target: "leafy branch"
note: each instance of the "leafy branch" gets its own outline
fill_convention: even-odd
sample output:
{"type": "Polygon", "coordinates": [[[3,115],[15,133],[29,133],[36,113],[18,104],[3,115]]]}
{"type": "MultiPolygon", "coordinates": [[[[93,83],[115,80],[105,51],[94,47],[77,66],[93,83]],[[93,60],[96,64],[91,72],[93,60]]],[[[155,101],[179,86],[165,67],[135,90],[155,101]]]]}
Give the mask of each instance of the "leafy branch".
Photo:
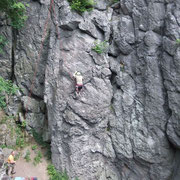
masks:
{"type": "Polygon", "coordinates": [[[93,10],[93,7],[95,4],[94,0],[68,0],[70,4],[71,9],[72,9],[80,13],[82,13],[86,11],[90,11],[93,10]]]}
{"type": "Polygon", "coordinates": [[[16,1],[18,0],[0,0],[0,11],[6,13],[7,17],[11,20],[11,26],[16,29],[19,29],[23,27],[26,20],[27,20],[27,16],[25,15],[26,13],[26,6],[30,6],[28,4],[24,4],[21,2],[16,1]]]}
{"type": "Polygon", "coordinates": [[[6,102],[7,104],[8,99],[11,95],[15,95],[17,91],[19,88],[17,86],[13,85],[13,83],[9,80],[7,80],[3,79],[0,75],[0,108],[5,108],[6,106],[6,102]]]}
{"type": "Polygon", "coordinates": [[[92,50],[93,50],[99,54],[101,54],[105,52],[106,52],[107,48],[108,48],[108,44],[107,41],[100,42],[96,41],[94,43],[94,47],[93,45],[92,50]]]}

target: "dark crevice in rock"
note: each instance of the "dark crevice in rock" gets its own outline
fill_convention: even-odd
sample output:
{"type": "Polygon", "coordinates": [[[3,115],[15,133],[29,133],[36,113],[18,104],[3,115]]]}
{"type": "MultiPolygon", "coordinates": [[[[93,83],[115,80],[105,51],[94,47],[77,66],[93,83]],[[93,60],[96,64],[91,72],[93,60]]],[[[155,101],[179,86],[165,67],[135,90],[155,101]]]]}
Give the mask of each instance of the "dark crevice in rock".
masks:
{"type": "MultiPolygon", "coordinates": [[[[109,120],[107,123],[107,131],[110,132],[111,128],[109,120]]],[[[113,108],[113,107],[112,106],[112,108],[113,108]]]]}
{"type": "Polygon", "coordinates": [[[174,165],[174,169],[172,177],[172,180],[179,180],[180,174],[180,150],[176,150],[175,156],[174,160],[175,159],[174,165]]]}
{"type": "MultiPolygon", "coordinates": [[[[164,103],[163,107],[165,111],[167,119],[166,117],[166,121],[167,120],[165,127],[165,133],[168,141],[170,145],[170,148],[176,151],[174,158],[172,173],[172,175],[171,180],[179,180],[180,174],[180,160],[179,162],[180,156],[180,152],[177,148],[173,143],[171,138],[169,136],[167,130],[168,132],[168,127],[169,119],[171,122],[170,118],[172,115],[172,111],[169,104],[170,101],[168,95],[168,91],[170,91],[166,85],[165,86],[165,81],[174,81],[175,77],[171,78],[169,77],[165,77],[167,72],[171,77],[171,72],[169,72],[164,66],[163,58],[163,53],[166,52],[169,56],[173,56],[170,54],[164,48],[163,50],[163,46],[164,40],[160,49],[161,52],[159,56],[160,60],[159,67],[162,79],[163,88],[164,94],[164,99],[165,103],[164,103]],[[166,73],[163,72],[166,71],[166,73]]],[[[167,29],[163,27],[167,27],[165,25],[165,21],[167,20],[164,20],[164,24],[162,29],[161,30],[161,34],[159,34],[163,37],[167,37],[165,31],[167,29]]],[[[165,7],[166,13],[167,11],[167,5],[166,3],[165,7]]],[[[172,13],[174,12],[173,10],[172,13]]]]}
{"type": "Polygon", "coordinates": [[[111,31],[109,39],[109,44],[112,44],[113,40],[113,26],[111,24],[110,31],[111,31]]]}
{"type": "Polygon", "coordinates": [[[94,9],[95,9],[101,12],[106,12],[106,8],[104,11],[104,9],[100,9],[95,7],[94,9]]]}
{"type": "MultiPolygon", "coordinates": [[[[160,61],[158,65],[159,66],[159,70],[161,75],[162,81],[162,85],[163,85],[162,89],[164,93],[164,99],[165,103],[164,103],[163,107],[165,111],[167,119],[167,121],[165,129],[167,130],[168,119],[171,117],[172,113],[172,111],[169,106],[169,101],[168,94],[167,90],[168,91],[165,84],[163,83],[165,82],[164,73],[163,71],[165,70],[163,67],[163,61],[162,63],[164,50],[163,47],[163,42],[162,40],[161,46],[159,48],[160,53],[159,56],[160,61]]],[[[163,27],[160,35],[163,36],[161,37],[165,36],[165,28],[164,29],[163,27]]],[[[165,27],[165,21],[164,22],[164,27],[165,27]]]]}
{"type": "Polygon", "coordinates": [[[38,101],[42,101],[43,99],[43,98],[36,95],[32,93],[31,94],[31,98],[33,98],[37,100],[38,101]]]}
{"type": "Polygon", "coordinates": [[[31,98],[33,98],[38,101],[42,101],[43,99],[43,98],[34,94],[33,94],[32,90],[31,93],[28,88],[24,83],[23,85],[26,90],[27,88],[28,93],[25,94],[27,95],[31,98]]]}
{"type": "Polygon", "coordinates": [[[119,3],[112,4],[111,7],[113,10],[113,16],[115,16],[119,15],[121,11],[120,7],[120,3],[118,2],[119,3]]]}
{"type": "Polygon", "coordinates": [[[87,34],[93,38],[96,38],[92,33],[87,30],[79,29],[80,31],[86,34],[87,34]]]}
{"type": "Polygon", "coordinates": [[[116,79],[117,73],[112,71],[111,69],[111,75],[110,80],[111,84],[113,87],[116,86],[116,79]]]}
{"type": "Polygon", "coordinates": [[[109,52],[108,51],[108,56],[110,56],[114,58],[116,58],[118,57],[113,54],[109,52]]]}
{"type": "Polygon", "coordinates": [[[41,0],[33,0],[31,1],[37,2],[41,5],[43,4],[39,1],[41,0]]]}
{"type": "Polygon", "coordinates": [[[45,127],[48,127],[48,123],[49,125],[48,120],[48,112],[46,104],[43,105],[46,107],[44,107],[45,121],[44,120],[45,127]]]}
{"type": "Polygon", "coordinates": [[[15,67],[15,52],[17,41],[17,30],[16,29],[12,29],[12,51],[11,49],[12,60],[11,58],[12,64],[11,68],[12,72],[11,70],[11,75],[10,79],[11,79],[13,83],[15,79],[14,65],[15,67]]]}
{"type": "MultiPolygon", "coordinates": [[[[114,97],[112,97],[111,102],[110,109],[113,115],[114,114],[115,116],[115,109],[113,105],[114,103],[114,97]]],[[[110,132],[111,127],[110,126],[110,122],[108,120],[107,126],[107,130],[108,128],[110,132]]]]}
{"type": "Polygon", "coordinates": [[[93,19],[94,24],[97,29],[97,31],[100,31],[98,32],[104,36],[105,33],[103,29],[99,27],[99,24],[94,20],[93,19]]]}
{"type": "MultiPolygon", "coordinates": [[[[20,111],[22,114],[22,116],[25,120],[26,116],[27,110],[26,112],[25,106],[24,108],[22,102],[21,105],[20,111]]],[[[20,119],[19,119],[20,121],[22,120],[20,119]]]]}
{"type": "MultiPolygon", "coordinates": [[[[172,111],[169,106],[168,95],[167,90],[164,84],[164,79],[163,81],[163,88],[162,86],[164,93],[164,99],[165,103],[164,103],[163,108],[165,111],[167,119],[166,117],[167,120],[166,127],[167,128],[168,119],[171,117],[172,113],[172,111]]],[[[160,69],[161,74],[162,80],[163,78],[163,73],[161,67],[160,69]]]]}
{"type": "Polygon", "coordinates": [[[118,77],[116,72],[115,72],[110,69],[111,71],[111,75],[110,80],[111,84],[113,87],[113,93],[116,89],[120,89],[123,93],[124,92],[121,88],[120,85],[117,84],[116,78],[118,77]]]}

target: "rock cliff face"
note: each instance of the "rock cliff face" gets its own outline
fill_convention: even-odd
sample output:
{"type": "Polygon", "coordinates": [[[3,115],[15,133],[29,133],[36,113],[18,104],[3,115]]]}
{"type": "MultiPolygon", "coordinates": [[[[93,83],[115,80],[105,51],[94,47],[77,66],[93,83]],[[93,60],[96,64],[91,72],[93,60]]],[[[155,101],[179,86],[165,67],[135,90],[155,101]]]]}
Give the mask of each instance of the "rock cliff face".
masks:
{"type": "MultiPolygon", "coordinates": [[[[180,36],[180,1],[176,0],[121,0],[115,4],[108,0],[97,0],[94,10],[81,15],[71,10],[66,0],[54,0],[53,4],[49,0],[29,1],[27,26],[17,32],[11,30],[2,19],[2,26],[0,30],[11,40],[5,52],[0,58],[0,75],[12,79],[22,90],[19,95],[20,101],[13,101],[11,107],[21,104],[26,112],[26,119],[30,128],[35,128],[40,132],[44,132],[44,138],[48,139],[50,135],[52,150],[52,161],[60,171],[66,170],[72,179],[76,177],[82,180],[179,180],[180,164],[179,158],[180,154],[180,77],[180,46],[176,41],[180,36]],[[81,94],[77,99],[74,95],[75,85],[72,75],[76,70],[83,74],[85,84],[81,94]],[[99,55],[92,50],[95,40],[107,41],[109,45],[108,51],[99,55]],[[52,11],[50,16],[48,8],[52,11]],[[31,97],[27,97],[31,91],[31,97]]],[[[12,112],[13,107],[8,110],[12,112]]]]}

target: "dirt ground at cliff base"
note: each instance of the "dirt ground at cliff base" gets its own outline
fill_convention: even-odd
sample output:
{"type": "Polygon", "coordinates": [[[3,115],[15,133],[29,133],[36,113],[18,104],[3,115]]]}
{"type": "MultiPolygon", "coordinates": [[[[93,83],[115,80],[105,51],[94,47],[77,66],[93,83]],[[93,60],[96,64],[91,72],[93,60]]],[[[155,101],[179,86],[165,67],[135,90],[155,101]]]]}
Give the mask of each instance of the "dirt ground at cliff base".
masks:
{"type": "Polygon", "coordinates": [[[21,153],[21,157],[16,161],[16,165],[15,168],[16,174],[13,175],[13,177],[37,177],[38,179],[39,180],[48,180],[49,178],[48,173],[47,175],[47,170],[46,170],[48,165],[48,161],[47,160],[43,158],[41,163],[40,163],[35,166],[33,163],[34,158],[36,155],[35,151],[32,150],[31,147],[28,147],[26,148],[19,153],[21,153]],[[31,161],[27,163],[23,156],[24,155],[26,154],[27,150],[29,150],[30,154],[31,161]]]}
{"type": "MultiPolygon", "coordinates": [[[[49,177],[47,173],[47,167],[50,162],[47,159],[47,155],[44,155],[47,153],[47,149],[45,149],[36,143],[33,137],[32,136],[28,136],[27,139],[27,147],[26,145],[23,149],[19,149],[21,148],[15,150],[16,156],[15,154],[16,158],[18,155],[19,157],[16,161],[15,171],[16,173],[12,176],[10,176],[14,178],[17,177],[37,177],[38,179],[39,180],[49,180],[49,177]],[[42,155],[41,162],[36,165],[34,165],[34,159],[37,155],[40,151],[42,155]],[[29,157],[30,161],[28,163],[25,158],[24,158],[27,153],[28,150],[29,152],[29,157]],[[35,148],[33,151],[32,146],[36,146],[36,150],[35,148]]],[[[0,123],[2,120],[6,115],[4,112],[5,111],[0,110],[0,123]]],[[[6,159],[8,157],[7,155],[6,159]]],[[[10,151],[12,150],[11,148],[10,151]]]]}

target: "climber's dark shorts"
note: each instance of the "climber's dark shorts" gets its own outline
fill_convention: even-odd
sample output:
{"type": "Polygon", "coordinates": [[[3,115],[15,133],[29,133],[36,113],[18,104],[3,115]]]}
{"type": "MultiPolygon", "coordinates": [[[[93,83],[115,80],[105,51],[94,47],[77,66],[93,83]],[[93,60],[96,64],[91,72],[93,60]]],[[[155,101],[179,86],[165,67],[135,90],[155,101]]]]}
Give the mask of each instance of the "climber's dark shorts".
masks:
{"type": "Polygon", "coordinates": [[[77,88],[79,92],[82,88],[83,86],[83,85],[76,84],[76,90],[77,88]]]}

